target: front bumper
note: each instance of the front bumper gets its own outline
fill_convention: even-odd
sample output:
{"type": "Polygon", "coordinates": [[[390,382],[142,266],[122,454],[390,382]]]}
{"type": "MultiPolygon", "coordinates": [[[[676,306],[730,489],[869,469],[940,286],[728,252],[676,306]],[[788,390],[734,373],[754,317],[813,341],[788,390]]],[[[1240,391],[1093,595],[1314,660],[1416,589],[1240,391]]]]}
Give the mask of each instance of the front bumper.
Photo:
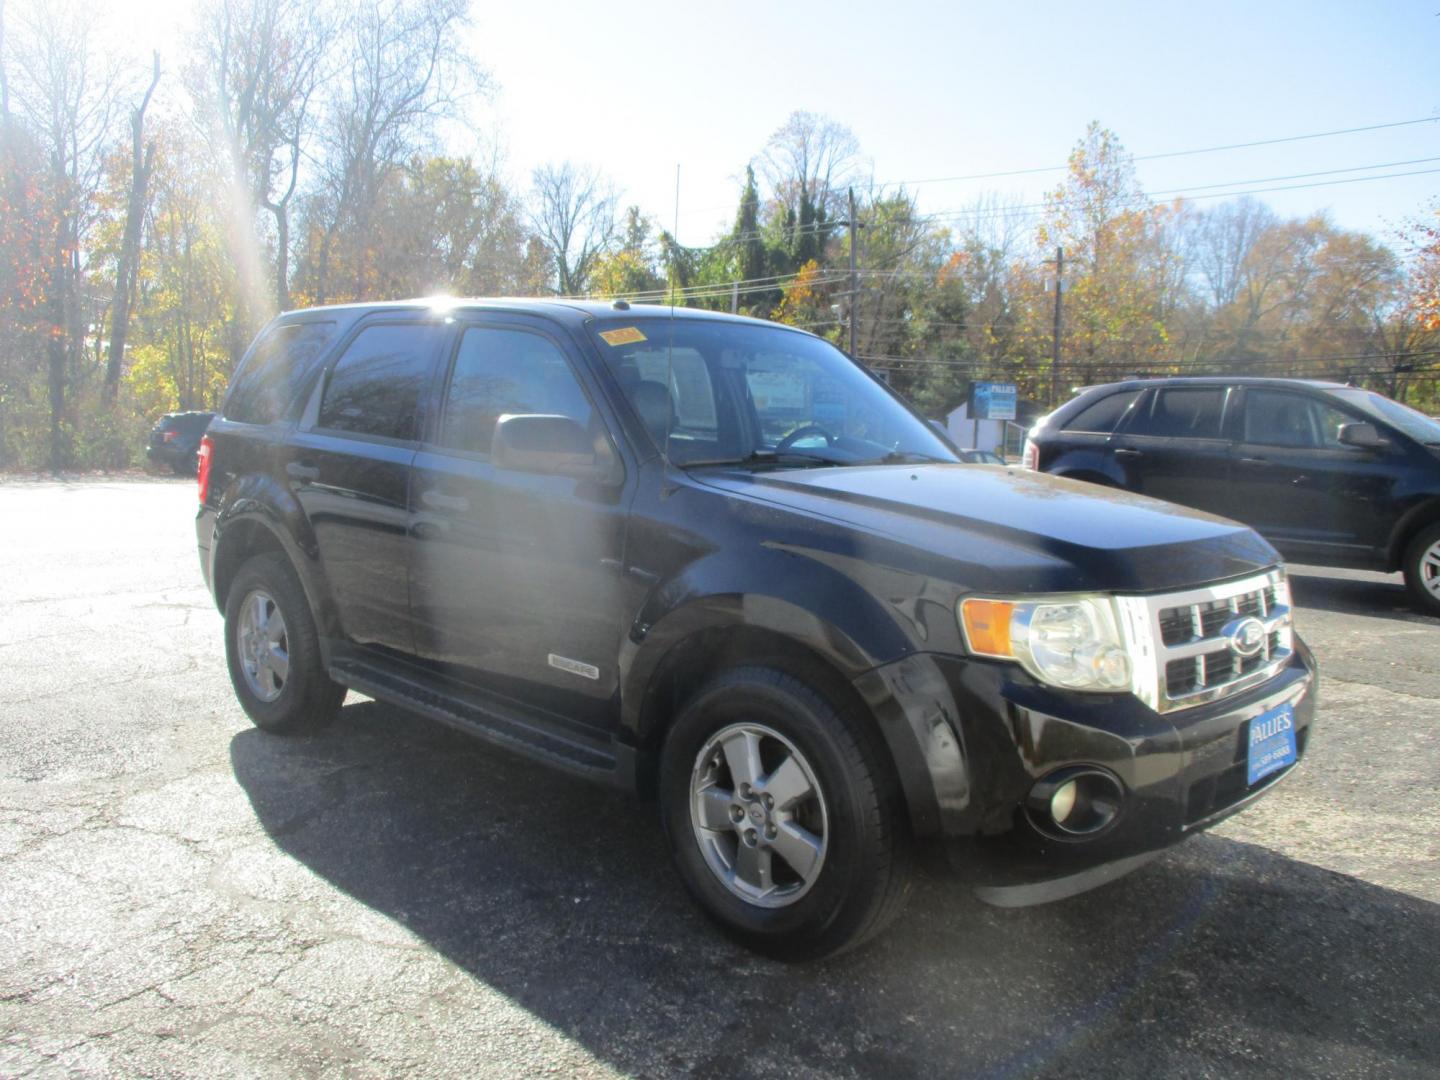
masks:
{"type": "Polygon", "coordinates": [[[1070,694],[1038,684],[1013,665],[952,656],[916,655],[869,673],[855,684],[875,712],[897,763],[917,834],[943,837],[945,858],[989,901],[1012,904],[1054,899],[1101,884],[1145,861],[1142,856],[1158,852],[1246,807],[1294,770],[1306,752],[1316,707],[1316,671],[1312,655],[1298,638],[1290,663],[1266,683],[1217,702],[1161,715],[1130,695],[1070,694]],[[1056,769],[1073,765],[1099,765],[1119,778],[1126,792],[1114,824],[1090,837],[1057,839],[1037,829],[1023,808],[1033,784],[1056,769]],[[1294,708],[1297,761],[1249,786],[1246,763],[1248,726],[1253,719],[1286,703],[1294,708]]]}

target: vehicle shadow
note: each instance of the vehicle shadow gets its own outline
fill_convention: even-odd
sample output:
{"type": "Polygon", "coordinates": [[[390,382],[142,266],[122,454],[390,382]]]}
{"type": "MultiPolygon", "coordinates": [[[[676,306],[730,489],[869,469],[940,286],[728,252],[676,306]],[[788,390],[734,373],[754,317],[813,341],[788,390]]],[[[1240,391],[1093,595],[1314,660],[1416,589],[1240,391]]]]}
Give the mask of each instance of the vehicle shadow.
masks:
{"type": "Polygon", "coordinates": [[[1383,577],[1377,574],[1351,577],[1341,576],[1339,571],[1310,573],[1292,566],[1287,572],[1294,602],[1298,607],[1313,608],[1340,614],[1356,614],[1412,622],[1426,623],[1435,621],[1412,610],[1405,586],[1398,576],[1383,577]]]}
{"type": "Polygon", "coordinates": [[[364,905],[398,922],[449,961],[621,1071],[632,1074],[712,1076],[1198,1074],[1432,1074],[1440,1053],[1435,971],[1440,969],[1440,906],[1285,858],[1262,848],[1205,835],[1107,889],[1041,908],[1005,912],[978,904],[957,882],[921,874],[902,919],[874,944],[829,962],[790,967],[763,960],[727,943],[694,908],[671,870],[653,809],[603,788],[566,778],[382,704],[353,702],[323,736],[285,740],[247,729],[231,741],[232,767],[264,829],[282,851],[364,905]]]}

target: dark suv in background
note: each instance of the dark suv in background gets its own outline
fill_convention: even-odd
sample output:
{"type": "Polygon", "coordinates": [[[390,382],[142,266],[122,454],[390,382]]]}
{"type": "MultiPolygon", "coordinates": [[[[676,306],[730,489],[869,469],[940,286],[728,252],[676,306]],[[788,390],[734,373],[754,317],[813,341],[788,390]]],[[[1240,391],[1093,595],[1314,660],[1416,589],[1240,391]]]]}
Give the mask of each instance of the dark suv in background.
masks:
{"type": "Polygon", "coordinates": [[[158,420],[150,433],[146,452],[147,460],[154,465],[171,469],[178,475],[196,475],[197,455],[201,439],[215,414],[207,411],[185,411],[165,414],[158,420]]]}
{"type": "Polygon", "coordinates": [[[1416,609],[1440,616],[1440,422],[1372,391],[1327,382],[1260,378],[1171,378],[1128,381],[1089,388],[1042,420],[1030,431],[1023,462],[1030,468],[1149,495],[1237,520],[1254,527],[1291,561],[1392,572],[1402,570],[1416,609]]]}
{"type": "Polygon", "coordinates": [[[439,720],[558,769],[656,799],[678,873],[706,913],[747,945],[790,959],[831,954],[876,932],[899,910],[914,841],[945,839],[984,898],[1011,905],[1059,898],[1105,882],[1260,797],[1304,755],[1314,709],[1314,663],[1293,629],[1287,581],[1277,553],[1248,528],[1139,497],[1018,470],[967,465],[904,401],[822,339],[793,328],[706,312],[564,302],[460,301],[347,306],[288,313],[265,329],[250,350],[202,447],[197,534],[202,570],[225,617],[226,658],[237,697],[256,725],[273,732],[309,731],[335,718],[347,687],[439,720]]]}

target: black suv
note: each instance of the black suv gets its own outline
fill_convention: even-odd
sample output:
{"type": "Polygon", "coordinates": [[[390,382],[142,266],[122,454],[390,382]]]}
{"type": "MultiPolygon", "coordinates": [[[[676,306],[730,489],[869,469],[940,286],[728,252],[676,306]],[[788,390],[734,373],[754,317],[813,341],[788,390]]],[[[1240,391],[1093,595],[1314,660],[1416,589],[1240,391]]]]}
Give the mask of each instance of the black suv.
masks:
{"type": "Polygon", "coordinates": [[[820,338],[782,326],[704,312],[564,302],[469,301],[332,307],[281,315],[253,344],[201,449],[198,539],[203,572],[224,615],[227,664],[240,702],[258,726],[277,733],[310,730],[334,718],[347,687],[442,721],[557,768],[656,799],[679,874],[702,907],[736,938],[776,957],[824,956],[873,935],[899,908],[916,842],[944,839],[984,898],[1007,905],[1059,898],[1102,883],[1251,802],[1303,756],[1314,710],[1314,663],[1293,630],[1286,579],[1275,550],[1247,528],[1136,496],[1003,467],[966,465],[901,398],[820,338]]]}
{"type": "Polygon", "coordinates": [[[189,411],[165,414],[158,420],[150,433],[146,450],[147,460],[154,465],[169,468],[178,475],[194,476],[197,468],[197,452],[202,438],[215,413],[203,411],[189,411]]]}
{"type": "Polygon", "coordinates": [[[1334,383],[1262,378],[1171,378],[1132,381],[1089,388],[1041,421],[1029,433],[1024,464],[1043,471],[1135,491],[1241,521],[1255,528],[1291,561],[1392,572],[1402,570],[1417,610],[1440,615],[1440,422],[1376,393],[1334,383]]]}

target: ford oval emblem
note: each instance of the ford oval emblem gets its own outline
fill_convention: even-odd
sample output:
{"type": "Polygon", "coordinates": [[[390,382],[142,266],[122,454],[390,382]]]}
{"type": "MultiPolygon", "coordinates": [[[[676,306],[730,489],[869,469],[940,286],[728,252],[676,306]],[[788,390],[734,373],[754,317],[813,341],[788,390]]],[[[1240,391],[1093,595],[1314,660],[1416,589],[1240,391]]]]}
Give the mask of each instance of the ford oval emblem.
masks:
{"type": "Polygon", "coordinates": [[[1260,620],[1252,616],[1234,620],[1226,624],[1220,633],[1226,640],[1231,651],[1240,659],[1249,659],[1259,655],[1264,646],[1266,638],[1266,629],[1260,620]]]}

